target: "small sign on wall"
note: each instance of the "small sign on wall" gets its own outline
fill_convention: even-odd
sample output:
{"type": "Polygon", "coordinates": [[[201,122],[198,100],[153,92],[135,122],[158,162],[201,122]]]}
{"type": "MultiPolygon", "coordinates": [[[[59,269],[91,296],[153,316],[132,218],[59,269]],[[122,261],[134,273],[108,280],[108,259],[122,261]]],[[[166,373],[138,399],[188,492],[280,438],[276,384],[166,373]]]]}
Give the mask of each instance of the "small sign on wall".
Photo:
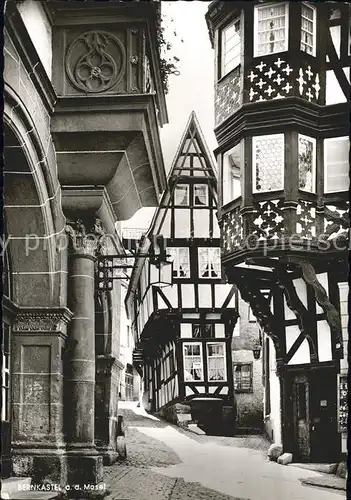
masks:
{"type": "Polygon", "coordinates": [[[348,391],[347,376],[338,375],[338,432],[347,432],[348,407],[348,391]]]}

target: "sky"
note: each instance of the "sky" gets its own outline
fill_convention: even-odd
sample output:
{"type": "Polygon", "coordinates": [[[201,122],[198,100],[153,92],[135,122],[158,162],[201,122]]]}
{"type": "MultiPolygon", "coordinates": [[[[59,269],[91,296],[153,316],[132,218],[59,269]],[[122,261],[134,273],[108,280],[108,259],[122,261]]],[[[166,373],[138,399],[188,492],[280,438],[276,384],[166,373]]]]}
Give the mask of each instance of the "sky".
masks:
{"type": "MultiPolygon", "coordinates": [[[[180,60],[177,64],[180,75],[169,75],[169,91],[166,97],[169,121],[160,131],[160,135],[166,171],[167,175],[191,112],[195,111],[208,146],[211,152],[215,149],[217,144],[213,131],[214,125],[214,52],[211,46],[205,16],[209,3],[205,1],[194,1],[190,2],[181,0],[173,2],[162,1],[161,7],[165,31],[164,38],[171,43],[172,47],[167,56],[177,56],[180,60]]],[[[123,223],[123,227],[138,228],[148,227],[154,212],[154,208],[145,208],[140,210],[128,221],[123,223]]]]}

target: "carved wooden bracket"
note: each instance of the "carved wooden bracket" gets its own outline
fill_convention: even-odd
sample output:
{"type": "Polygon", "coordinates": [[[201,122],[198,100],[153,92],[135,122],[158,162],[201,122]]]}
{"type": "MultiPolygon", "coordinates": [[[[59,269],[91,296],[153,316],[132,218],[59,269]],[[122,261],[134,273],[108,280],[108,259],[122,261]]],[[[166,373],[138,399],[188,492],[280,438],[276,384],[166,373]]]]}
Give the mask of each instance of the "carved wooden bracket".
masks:
{"type": "MultiPolygon", "coordinates": [[[[318,352],[316,344],[309,332],[313,331],[314,325],[314,316],[306,308],[299,297],[292,281],[285,270],[281,267],[277,267],[278,286],[282,289],[285,296],[288,307],[296,315],[299,322],[299,326],[302,336],[307,339],[310,349],[311,361],[318,362],[318,352]]],[[[290,353],[286,353],[286,357],[285,361],[288,362],[296,352],[303,339],[298,338],[290,350],[290,353]]]]}
{"type": "Polygon", "coordinates": [[[279,326],[275,325],[275,319],[270,309],[269,301],[263,294],[258,283],[252,280],[246,280],[240,279],[237,283],[242,299],[249,304],[260,326],[263,330],[273,341],[276,351],[277,358],[282,357],[282,344],[280,340],[281,334],[279,331],[279,326]]]}
{"type": "Polygon", "coordinates": [[[324,311],[328,323],[331,330],[332,337],[337,353],[338,358],[343,357],[342,328],[341,319],[339,313],[335,307],[330,301],[327,292],[318,280],[315,270],[312,264],[306,260],[294,259],[301,266],[304,281],[314,289],[316,301],[324,311]]]}

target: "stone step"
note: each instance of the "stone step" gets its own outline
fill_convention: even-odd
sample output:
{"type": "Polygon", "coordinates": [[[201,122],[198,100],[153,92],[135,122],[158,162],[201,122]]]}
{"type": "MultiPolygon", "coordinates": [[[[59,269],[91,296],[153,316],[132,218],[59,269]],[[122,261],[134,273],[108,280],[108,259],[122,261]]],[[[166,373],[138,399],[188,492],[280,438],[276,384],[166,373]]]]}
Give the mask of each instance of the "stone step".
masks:
{"type": "Polygon", "coordinates": [[[338,464],[336,463],[329,464],[325,463],[320,464],[318,463],[290,463],[289,466],[299,467],[300,468],[327,474],[335,474],[338,464]]]}

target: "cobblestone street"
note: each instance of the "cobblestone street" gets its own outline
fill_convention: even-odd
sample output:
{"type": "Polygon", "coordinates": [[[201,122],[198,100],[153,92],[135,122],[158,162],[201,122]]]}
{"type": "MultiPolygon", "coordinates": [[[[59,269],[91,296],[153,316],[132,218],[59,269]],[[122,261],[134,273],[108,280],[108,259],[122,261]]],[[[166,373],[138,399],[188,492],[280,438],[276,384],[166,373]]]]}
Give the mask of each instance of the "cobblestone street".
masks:
{"type": "Polygon", "coordinates": [[[197,435],[146,415],[133,403],[120,403],[120,412],[124,417],[126,430],[127,460],[105,468],[105,481],[110,493],[106,500],[206,500],[309,500],[312,494],[320,500],[339,500],[344,493],[301,485],[302,478],[320,477],[320,474],[298,468],[282,466],[266,461],[267,442],[259,436],[253,436],[230,438],[197,435]]]}

